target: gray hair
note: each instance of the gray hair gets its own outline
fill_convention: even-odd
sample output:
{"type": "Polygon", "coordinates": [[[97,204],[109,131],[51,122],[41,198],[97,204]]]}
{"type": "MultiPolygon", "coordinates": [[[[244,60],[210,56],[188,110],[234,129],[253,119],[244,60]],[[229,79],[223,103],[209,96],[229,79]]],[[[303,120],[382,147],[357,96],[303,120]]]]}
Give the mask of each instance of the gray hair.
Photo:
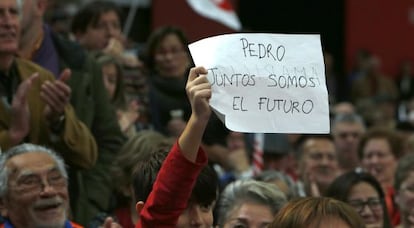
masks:
{"type": "Polygon", "coordinates": [[[0,155],[0,198],[7,194],[8,188],[8,177],[11,171],[6,167],[6,163],[13,157],[19,155],[29,153],[44,153],[49,155],[56,162],[58,170],[60,171],[63,176],[64,176],[67,180],[68,176],[63,159],[54,151],[50,149],[43,146],[27,143],[26,143],[11,148],[0,155]]]}
{"type": "Polygon", "coordinates": [[[295,183],[291,177],[284,173],[276,170],[265,170],[259,174],[254,177],[255,180],[266,182],[281,181],[282,181],[286,184],[288,188],[288,192],[286,195],[287,199],[289,200],[297,196],[296,192],[295,191],[295,183]]]}
{"type": "Polygon", "coordinates": [[[365,124],[363,119],[360,115],[352,113],[348,113],[342,114],[343,113],[335,115],[332,125],[332,127],[339,123],[354,123],[359,124],[365,128],[365,124]]]}
{"type": "Polygon", "coordinates": [[[221,194],[218,204],[217,216],[218,222],[219,227],[223,227],[229,218],[229,216],[234,210],[240,206],[245,203],[255,203],[269,207],[274,215],[280,210],[287,201],[286,196],[274,184],[253,180],[237,180],[227,185],[221,194]]]}
{"type": "Polygon", "coordinates": [[[20,18],[22,18],[23,7],[24,1],[25,0],[16,0],[17,7],[19,12],[18,11],[20,18]]]}

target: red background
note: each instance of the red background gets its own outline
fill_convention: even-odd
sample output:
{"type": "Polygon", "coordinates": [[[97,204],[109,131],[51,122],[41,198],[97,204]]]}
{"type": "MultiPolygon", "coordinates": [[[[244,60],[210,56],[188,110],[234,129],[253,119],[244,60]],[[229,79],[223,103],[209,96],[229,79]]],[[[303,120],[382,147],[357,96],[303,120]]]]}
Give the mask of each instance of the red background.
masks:
{"type": "Polygon", "coordinates": [[[414,62],[414,0],[398,0],[394,1],[386,0],[348,0],[346,1],[345,46],[345,50],[346,66],[349,71],[351,69],[356,51],[361,48],[365,48],[380,58],[382,71],[394,77],[398,71],[400,63],[405,59],[409,59],[414,62]]]}

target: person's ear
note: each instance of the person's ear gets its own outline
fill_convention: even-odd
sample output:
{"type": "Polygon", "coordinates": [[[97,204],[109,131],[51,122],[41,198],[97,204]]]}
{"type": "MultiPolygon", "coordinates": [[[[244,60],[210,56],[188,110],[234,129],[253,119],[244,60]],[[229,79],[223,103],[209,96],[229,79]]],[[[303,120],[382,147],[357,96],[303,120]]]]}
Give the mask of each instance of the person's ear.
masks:
{"type": "Polygon", "coordinates": [[[135,206],[137,212],[139,215],[144,206],[144,202],[142,201],[138,201],[135,206]]]}

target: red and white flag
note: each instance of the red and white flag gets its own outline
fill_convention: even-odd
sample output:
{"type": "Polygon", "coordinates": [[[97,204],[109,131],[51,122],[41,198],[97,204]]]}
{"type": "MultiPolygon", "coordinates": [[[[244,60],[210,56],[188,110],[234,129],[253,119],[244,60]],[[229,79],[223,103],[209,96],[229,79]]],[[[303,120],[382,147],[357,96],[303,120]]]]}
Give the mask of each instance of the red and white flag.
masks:
{"type": "Polygon", "coordinates": [[[260,174],[263,170],[264,166],[263,156],[264,140],[265,136],[264,133],[257,133],[255,134],[254,135],[254,142],[253,161],[253,174],[256,175],[260,174]]]}
{"type": "Polygon", "coordinates": [[[231,4],[228,0],[187,0],[188,5],[196,12],[201,15],[212,20],[222,23],[228,27],[237,31],[241,30],[242,26],[240,21],[234,9],[231,4]]]}

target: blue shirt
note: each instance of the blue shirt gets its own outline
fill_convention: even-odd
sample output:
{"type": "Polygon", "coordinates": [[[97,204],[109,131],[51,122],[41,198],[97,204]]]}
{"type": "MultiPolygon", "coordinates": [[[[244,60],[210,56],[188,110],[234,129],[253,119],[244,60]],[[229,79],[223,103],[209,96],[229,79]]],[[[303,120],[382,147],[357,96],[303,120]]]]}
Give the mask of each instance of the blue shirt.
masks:
{"type": "MultiPolygon", "coordinates": [[[[9,220],[5,219],[4,222],[5,220],[4,224],[4,228],[14,228],[14,227],[10,222],[9,220]]],[[[68,219],[65,223],[65,224],[64,228],[73,228],[73,226],[71,224],[69,220],[68,219]]]]}

